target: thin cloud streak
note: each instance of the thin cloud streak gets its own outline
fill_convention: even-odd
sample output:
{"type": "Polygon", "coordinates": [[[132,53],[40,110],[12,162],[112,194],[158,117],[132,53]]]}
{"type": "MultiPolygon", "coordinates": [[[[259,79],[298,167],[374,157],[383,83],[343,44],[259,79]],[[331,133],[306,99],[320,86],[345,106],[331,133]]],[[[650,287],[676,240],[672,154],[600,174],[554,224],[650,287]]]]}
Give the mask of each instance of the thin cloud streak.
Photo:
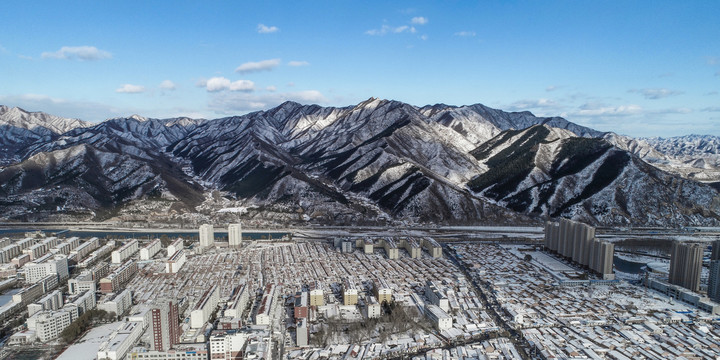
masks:
{"type": "Polygon", "coordinates": [[[93,46],[63,46],[60,50],[53,52],[43,52],[41,55],[42,58],[51,59],[62,59],[71,60],[75,59],[83,61],[91,61],[104,59],[108,59],[112,57],[111,53],[97,48],[93,46]]]}
{"type": "Polygon", "coordinates": [[[269,60],[264,60],[256,62],[247,62],[242,64],[235,69],[235,72],[242,73],[249,73],[263,71],[269,71],[273,69],[279,65],[281,61],[280,59],[267,59],[269,60]]]}
{"type": "Polygon", "coordinates": [[[115,90],[118,93],[122,93],[133,94],[142,93],[145,91],[145,87],[140,85],[127,84],[123,84],[121,87],[115,90]]]}
{"type": "Polygon", "coordinates": [[[651,100],[655,100],[683,94],[682,91],[671,90],[666,88],[646,88],[644,89],[632,89],[628,91],[631,93],[636,93],[641,95],[645,98],[651,100]]]}

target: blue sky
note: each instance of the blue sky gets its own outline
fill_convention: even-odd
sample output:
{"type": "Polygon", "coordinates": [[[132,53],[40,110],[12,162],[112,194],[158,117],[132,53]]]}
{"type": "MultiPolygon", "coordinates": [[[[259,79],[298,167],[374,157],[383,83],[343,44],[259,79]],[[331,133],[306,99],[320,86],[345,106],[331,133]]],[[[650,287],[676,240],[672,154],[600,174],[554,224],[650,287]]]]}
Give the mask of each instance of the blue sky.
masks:
{"type": "Polygon", "coordinates": [[[179,1],[47,1],[8,1],[3,2],[0,20],[0,104],[96,122],[107,118],[135,114],[152,117],[184,116],[214,118],[270,108],[286,100],[335,106],[353,105],[370,97],[400,100],[415,105],[442,103],[457,105],[480,103],[508,111],[529,111],[542,116],[562,116],[571,121],[601,130],[636,136],[672,136],[694,133],[720,135],[720,1],[390,1],[265,1],[261,2],[179,1]]]}

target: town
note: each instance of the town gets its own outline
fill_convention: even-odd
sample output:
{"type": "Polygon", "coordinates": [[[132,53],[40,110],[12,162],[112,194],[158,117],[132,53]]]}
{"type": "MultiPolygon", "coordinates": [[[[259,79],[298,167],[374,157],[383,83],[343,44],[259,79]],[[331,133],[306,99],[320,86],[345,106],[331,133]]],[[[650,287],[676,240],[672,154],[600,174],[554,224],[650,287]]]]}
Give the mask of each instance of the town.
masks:
{"type": "Polygon", "coordinates": [[[613,267],[614,242],[596,235],[596,228],[569,220],[545,223],[541,238],[496,236],[471,239],[453,239],[416,231],[338,232],[337,236],[290,233],[260,238],[249,236],[238,222],[219,229],[210,224],[200,225],[195,237],[121,238],[53,235],[42,232],[5,234],[0,243],[3,343],[1,357],[80,359],[352,359],[404,358],[423,359],[591,359],[716,358],[720,353],[720,242],[676,241],[671,245],[669,266],[657,264],[640,275],[623,273],[613,267]]]}

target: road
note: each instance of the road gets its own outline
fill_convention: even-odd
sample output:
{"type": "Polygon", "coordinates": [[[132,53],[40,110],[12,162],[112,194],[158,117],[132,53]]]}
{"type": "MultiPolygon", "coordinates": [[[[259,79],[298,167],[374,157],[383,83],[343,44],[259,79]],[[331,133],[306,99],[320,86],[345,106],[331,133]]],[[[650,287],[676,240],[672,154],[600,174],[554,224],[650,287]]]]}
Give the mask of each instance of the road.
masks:
{"type": "Polygon", "coordinates": [[[507,323],[501,315],[502,311],[499,304],[496,300],[494,296],[489,295],[489,290],[477,283],[476,279],[471,275],[464,264],[456,258],[455,251],[444,245],[443,250],[448,259],[455,263],[463,272],[472,285],[475,292],[483,302],[486,308],[489,312],[495,323],[505,331],[510,334],[509,339],[513,344],[520,355],[524,359],[530,360],[531,358],[525,351],[531,347],[518,332],[507,323]]]}

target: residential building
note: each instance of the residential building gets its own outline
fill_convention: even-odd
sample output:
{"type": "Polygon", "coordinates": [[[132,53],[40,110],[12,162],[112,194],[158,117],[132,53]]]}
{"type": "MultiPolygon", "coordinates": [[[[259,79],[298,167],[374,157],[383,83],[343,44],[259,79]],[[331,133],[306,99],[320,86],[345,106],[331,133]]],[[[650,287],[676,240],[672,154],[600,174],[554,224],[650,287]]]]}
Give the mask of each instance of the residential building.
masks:
{"type": "Polygon", "coordinates": [[[178,238],[169,245],[168,244],[167,251],[167,256],[169,257],[176,253],[176,252],[184,249],[184,241],[182,238],[178,238]]]}
{"type": "Polygon", "coordinates": [[[357,305],[358,301],[358,291],[357,287],[355,283],[352,279],[346,278],[343,281],[343,305],[357,305]]]}
{"type": "Polygon", "coordinates": [[[716,302],[720,302],[720,240],[712,242],[712,250],[710,260],[708,283],[708,288],[707,293],[709,298],[710,298],[716,302]]]}
{"type": "Polygon", "coordinates": [[[439,284],[429,280],[426,283],[425,291],[425,295],[431,303],[439,307],[444,311],[449,311],[450,306],[449,301],[444,291],[441,291],[439,284]]]}
{"type": "Polygon", "coordinates": [[[700,283],[700,279],[702,264],[703,248],[700,244],[692,243],[682,243],[678,241],[673,241],[671,248],[671,258],[669,276],[669,283],[684,287],[694,292],[699,291],[700,283]]]}
{"type": "Polygon", "coordinates": [[[27,319],[27,323],[28,329],[35,331],[40,342],[47,342],[56,339],[64,329],[68,327],[72,323],[73,319],[70,312],[59,310],[61,311],[44,311],[36,314],[27,319]]]}
{"type": "Polygon", "coordinates": [[[212,287],[206,290],[200,298],[191,312],[190,321],[190,328],[197,329],[203,327],[210,317],[210,316],[214,311],[219,301],[219,289],[217,285],[213,285],[212,287]]]}
{"type": "Polygon", "coordinates": [[[233,360],[242,358],[242,351],[245,347],[249,334],[245,332],[227,331],[214,331],[209,338],[209,345],[210,359],[215,360],[233,360]]]}
{"type": "Polygon", "coordinates": [[[214,234],[213,225],[209,224],[202,224],[199,229],[199,243],[201,247],[212,247],[214,244],[214,234]]]}
{"type": "Polygon", "coordinates": [[[296,325],[296,345],[299,347],[309,346],[309,342],[310,334],[307,319],[304,318],[299,320],[296,325]]]}
{"type": "Polygon", "coordinates": [[[156,239],[154,240],[144,247],[140,249],[140,260],[148,260],[150,259],[158,253],[161,249],[161,241],[160,239],[156,239]]]}
{"type": "Polygon", "coordinates": [[[138,266],[136,261],[128,260],[107,276],[99,280],[100,290],[104,293],[116,292],[132,278],[137,272],[138,266]]]}
{"type": "Polygon", "coordinates": [[[388,283],[382,278],[378,278],[373,281],[373,291],[376,298],[379,303],[388,303],[388,304],[392,302],[392,290],[388,283]]]}
{"type": "Polygon", "coordinates": [[[121,360],[125,358],[132,346],[138,341],[144,330],[143,322],[123,322],[109,337],[107,341],[102,343],[97,353],[97,360],[121,360]]]}
{"type": "Polygon", "coordinates": [[[324,287],[321,282],[315,281],[310,288],[310,306],[321,306],[325,305],[324,292],[324,287]]]}
{"type": "Polygon", "coordinates": [[[371,295],[366,298],[366,318],[379,318],[382,314],[382,306],[376,297],[371,295]]]}
{"type": "Polygon", "coordinates": [[[302,318],[308,318],[309,300],[309,291],[302,291],[295,294],[294,317],[296,320],[302,318]]]}
{"type": "Polygon", "coordinates": [[[228,228],[228,236],[229,246],[234,247],[238,247],[242,245],[242,227],[240,223],[235,224],[230,224],[228,228]]]}
{"type": "Polygon", "coordinates": [[[614,279],[613,267],[614,249],[614,245],[608,242],[599,240],[595,238],[595,228],[591,226],[563,218],[558,222],[547,221],[545,225],[545,232],[544,245],[546,250],[551,251],[577,263],[585,266],[597,273],[605,280],[610,280],[614,279]]]}
{"type": "Polygon", "coordinates": [[[247,284],[243,284],[236,287],[230,299],[227,304],[227,306],[223,313],[224,317],[234,318],[238,318],[242,316],[245,309],[248,307],[250,298],[249,294],[250,292],[248,289],[247,284]]]}
{"type": "Polygon", "coordinates": [[[442,309],[438,306],[430,304],[426,304],[425,311],[426,314],[429,319],[435,326],[440,331],[452,328],[452,317],[449,315],[442,309]]]}
{"type": "Polygon", "coordinates": [[[37,262],[31,262],[25,265],[25,271],[26,281],[30,283],[35,283],[49,275],[56,275],[58,282],[66,280],[69,276],[67,256],[63,255],[54,255],[51,260],[49,255],[45,261],[36,263],[37,262]]]}
{"type": "Polygon", "coordinates": [[[151,321],[150,325],[151,339],[151,349],[159,351],[169,350],[175,344],[180,342],[181,329],[179,323],[179,311],[177,301],[165,299],[157,302],[151,309],[151,321]]]}
{"type": "Polygon", "coordinates": [[[92,272],[88,270],[84,270],[75,278],[68,280],[68,292],[71,294],[76,294],[87,291],[91,289],[95,291],[96,287],[96,283],[92,276],[92,272]]]}
{"type": "Polygon", "coordinates": [[[182,267],[186,261],[186,256],[184,250],[179,250],[174,254],[166,261],[165,268],[165,273],[177,273],[182,267]]]}
{"type": "Polygon", "coordinates": [[[112,251],[111,256],[112,263],[118,264],[123,262],[137,252],[139,247],[138,242],[135,238],[122,246],[118,250],[112,251]]]}
{"type": "Polygon", "coordinates": [[[273,310],[277,304],[276,303],[276,294],[277,286],[274,284],[267,284],[259,307],[256,316],[256,325],[270,325],[275,314],[273,310]]]}
{"type": "Polygon", "coordinates": [[[421,245],[430,255],[430,256],[434,258],[438,258],[442,257],[442,248],[439,243],[435,240],[431,238],[427,237],[421,239],[421,245]]]}
{"type": "Polygon", "coordinates": [[[48,294],[47,294],[35,302],[27,306],[28,310],[28,316],[32,316],[36,313],[46,310],[58,310],[63,306],[63,302],[62,291],[56,290],[48,294]]]}
{"type": "Polygon", "coordinates": [[[132,292],[128,289],[126,289],[121,292],[109,295],[104,301],[97,306],[98,309],[104,310],[109,313],[113,313],[117,316],[122,316],[126,311],[132,307],[132,292]]]}

